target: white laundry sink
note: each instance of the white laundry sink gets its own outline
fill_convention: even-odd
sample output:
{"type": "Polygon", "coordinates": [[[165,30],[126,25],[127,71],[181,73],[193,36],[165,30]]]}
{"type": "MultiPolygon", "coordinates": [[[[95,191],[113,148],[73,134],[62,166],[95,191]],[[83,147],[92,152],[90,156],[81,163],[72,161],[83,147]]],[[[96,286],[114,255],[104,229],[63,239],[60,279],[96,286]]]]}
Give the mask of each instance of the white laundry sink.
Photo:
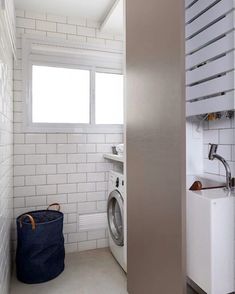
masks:
{"type": "MultiPolygon", "coordinates": [[[[234,284],[234,241],[235,197],[234,193],[229,192],[222,188],[197,191],[187,191],[187,276],[193,281],[203,290],[209,294],[227,294],[235,291],[234,284]]],[[[204,186],[217,186],[224,183],[224,178],[218,179],[199,177],[188,178],[188,188],[192,185],[195,180],[200,180],[204,186]]]]}
{"type": "Polygon", "coordinates": [[[210,174],[202,174],[200,175],[188,175],[187,177],[186,184],[187,190],[190,188],[195,181],[199,181],[201,182],[203,187],[213,187],[222,185],[226,183],[225,177],[221,176],[214,175],[210,174]]]}

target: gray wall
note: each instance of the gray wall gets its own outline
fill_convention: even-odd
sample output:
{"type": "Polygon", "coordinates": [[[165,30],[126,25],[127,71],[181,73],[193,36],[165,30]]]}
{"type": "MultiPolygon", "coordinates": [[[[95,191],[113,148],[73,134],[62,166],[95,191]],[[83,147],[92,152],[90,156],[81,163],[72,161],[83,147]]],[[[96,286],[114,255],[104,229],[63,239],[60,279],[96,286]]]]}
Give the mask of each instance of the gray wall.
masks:
{"type": "Polygon", "coordinates": [[[182,0],[151,0],[147,1],[137,0],[126,0],[126,10],[127,32],[126,39],[127,45],[127,168],[128,234],[128,288],[129,294],[144,294],[168,293],[180,294],[184,293],[185,271],[184,246],[185,242],[184,227],[185,203],[185,133],[184,66],[184,4],[182,0]]]}

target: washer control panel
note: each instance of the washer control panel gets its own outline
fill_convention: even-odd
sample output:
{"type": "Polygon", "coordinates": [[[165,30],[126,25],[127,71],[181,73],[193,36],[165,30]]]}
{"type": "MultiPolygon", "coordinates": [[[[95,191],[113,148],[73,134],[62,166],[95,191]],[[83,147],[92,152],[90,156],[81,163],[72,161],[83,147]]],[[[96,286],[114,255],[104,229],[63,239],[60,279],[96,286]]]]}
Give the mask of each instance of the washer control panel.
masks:
{"type": "Polygon", "coordinates": [[[122,174],[114,171],[110,171],[109,176],[109,192],[115,189],[121,189],[121,192],[124,188],[125,183],[123,174],[122,174]]]}
{"type": "Polygon", "coordinates": [[[116,185],[115,183],[116,188],[118,188],[120,183],[119,177],[117,177],[116,180],[116,185]]]}

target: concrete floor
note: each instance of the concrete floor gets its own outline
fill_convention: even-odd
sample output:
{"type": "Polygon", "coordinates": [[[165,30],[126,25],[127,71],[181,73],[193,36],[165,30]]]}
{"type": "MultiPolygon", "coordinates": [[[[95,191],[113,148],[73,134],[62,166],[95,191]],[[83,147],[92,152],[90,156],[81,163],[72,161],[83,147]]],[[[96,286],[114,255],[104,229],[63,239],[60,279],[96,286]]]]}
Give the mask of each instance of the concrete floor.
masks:
{"type": "Polygon", "coordinates": [[[12,282],[11,293],[12,294],[71,294],[127,294],[126,287],[126,275],[110,253],[108,249],[103,249],[99,250],[93,250],[80,253],[66,254],[66,267],[64,272],[60,276],[53,280],[46,283],[33,285],[29,285],[18,282],[14,275],[12,282]]]}
{"type": "MultiPolygon", "coordinates": [[[[95,250],[78,253],[67,254],[65,264],[66,262],[65,270],[60,276],[53,280],[42,284],[30,285],[24,284],[18,281],[15,276],[13,276],[11,286],[11,294],[43,294],[41,293],[50,294],[128,294],[126,290],[126,275],[124,272],[115,260],[108,249],[98,249],[100,250],[95,250]]],[[[198,294],[191,287],[187,287],[187,294],[198,294]]]]}

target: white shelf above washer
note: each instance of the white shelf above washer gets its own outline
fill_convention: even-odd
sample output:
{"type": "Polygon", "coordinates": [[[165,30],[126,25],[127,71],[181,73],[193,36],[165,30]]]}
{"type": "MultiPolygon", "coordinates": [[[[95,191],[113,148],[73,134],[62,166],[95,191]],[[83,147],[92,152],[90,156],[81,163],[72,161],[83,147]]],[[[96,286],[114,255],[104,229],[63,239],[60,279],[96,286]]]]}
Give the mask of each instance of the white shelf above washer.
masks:
{"type": "Polygon", "coordinates": [[[124,157],[122,155],[108,154],[104,154],[104,158],[107,159],[119,162],[124,163],[124,157]]]}

